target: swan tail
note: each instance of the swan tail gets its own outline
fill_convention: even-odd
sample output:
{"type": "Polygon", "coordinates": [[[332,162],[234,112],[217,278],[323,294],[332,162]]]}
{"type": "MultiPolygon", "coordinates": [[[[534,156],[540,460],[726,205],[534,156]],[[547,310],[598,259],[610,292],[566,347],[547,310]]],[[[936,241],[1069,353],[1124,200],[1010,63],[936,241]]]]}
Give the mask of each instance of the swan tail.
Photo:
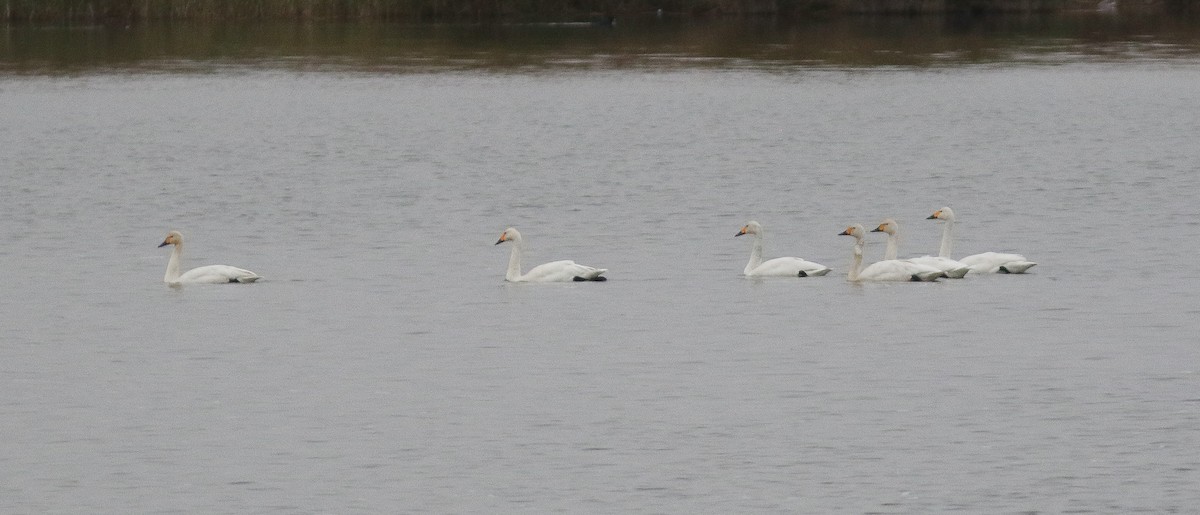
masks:
{"type": "Polygon", "coordinates": [[[962,278],[970,271],[970,267],[960,267],[951,269],[945,271],[946,277],[958,279],[962,278]]]}
{"type": "Polygon", "coordinates": [[[945,272],[939,271],[931,271],[929,272],[917,272],[912,274],[911,279],[913,281],[929,282],[936,281],[938,278],[946,276],[945,272]]]}
{"type": "Polygon", "coordinates": [[[607,278],[601,275],[608,271],[605,269],[593,269],[588,270],[585,274],[574,276],[572,280],[576,282],[591,281],[600,282],[607,281],[607,278]]]}
{"type": "Polygon", "coordinates": [[[1015,274],[1020,274],[1024,273],[1029,269],[1036,265],[1038,263],[1026,261],[1018,261],[1014,262],[1010,262],[1000,266],[999,271],[1000,273],[1015,274]]]}

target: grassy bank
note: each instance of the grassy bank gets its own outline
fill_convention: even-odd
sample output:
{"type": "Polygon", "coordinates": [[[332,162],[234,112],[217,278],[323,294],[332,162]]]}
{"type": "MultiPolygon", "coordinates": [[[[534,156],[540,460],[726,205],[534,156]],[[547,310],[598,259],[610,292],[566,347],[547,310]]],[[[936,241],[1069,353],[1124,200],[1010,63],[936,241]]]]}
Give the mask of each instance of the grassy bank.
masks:
{"type": "MultiPolygon", "coordinates": [[[[826,16],[842,14],[1019,13],[1052,12],[1096,9],[1096,0],[652,0],[0,0],[0,13],[10,22],[128,22],[172,20],[230,21],[237,20],[350,20],[354,19],[468,21],[521,18],[547,20],[603,19],[607,17],[661,13],[668,16],[750,16],[765,15],[791,17],[826,16]]],[[[1121,11],[1191,11],[1198,0],[1123,0],[1121,11]]]]}

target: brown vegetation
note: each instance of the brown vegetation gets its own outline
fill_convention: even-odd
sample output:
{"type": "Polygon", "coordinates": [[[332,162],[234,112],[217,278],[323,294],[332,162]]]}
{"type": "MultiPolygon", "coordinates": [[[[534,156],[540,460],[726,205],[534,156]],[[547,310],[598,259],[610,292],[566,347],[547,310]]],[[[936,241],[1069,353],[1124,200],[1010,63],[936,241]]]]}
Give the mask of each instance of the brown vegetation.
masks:
{"type": "MultiPolygon", "coordinates": [[[[603,19],[610,16],[657,13],[673,16],[749,16],[766,15],[792,17],[843,14],[883,14],[972,13],[1012,12],[1028,13],[1095,9],[1099,1],[1091,0],[0,0],[3,17],[11,22],[97,21],[128,22],[159,20],[193,20],[216,21],[281,19],[307,20],[311,19],[430,20],[469,21],[510,18],[553,20],[603,19]]],[[[1195,0],[1120,0],[1121,10],[1160,11],[1186,11],[1192,9],[1195,0]]]]}

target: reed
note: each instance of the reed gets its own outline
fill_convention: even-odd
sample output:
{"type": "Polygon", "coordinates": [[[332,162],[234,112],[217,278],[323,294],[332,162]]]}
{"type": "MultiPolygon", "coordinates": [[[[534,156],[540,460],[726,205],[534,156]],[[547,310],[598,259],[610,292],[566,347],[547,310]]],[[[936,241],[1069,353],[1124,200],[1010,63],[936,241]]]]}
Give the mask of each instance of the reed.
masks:
{"type": "MultiPolygon", "coordinates": [[[[748,16],[753,15],[802,16],[818,13],[895,14],[1018,12],[1047,12],[1095,8],[1094,0],[0,0],[3,17],[10,22],[98,21],[123,22],[166,20],[228,21],[261,20],[421,20],[471,21],[513,18],[557,20],[664,12],[672,16],[748,16]]],[[[1134,5],[1143,10],[1191,10],[1199,0],[1139,0],[1135,2],[1122,2],[1122,6],[1134,5]]]]}

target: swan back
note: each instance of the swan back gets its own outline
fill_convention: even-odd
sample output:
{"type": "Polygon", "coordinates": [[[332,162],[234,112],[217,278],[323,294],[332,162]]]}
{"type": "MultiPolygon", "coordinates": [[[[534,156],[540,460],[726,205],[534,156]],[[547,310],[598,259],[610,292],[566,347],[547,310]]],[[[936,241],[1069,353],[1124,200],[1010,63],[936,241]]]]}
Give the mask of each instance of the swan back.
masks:
{"type": "Polygon", "coordinates": [[[933,281],[945,275],[942,271],[931,267],[904,260],[884,260],[871,264],[859,273],[858,280],[863,281],[933,281]]]}

